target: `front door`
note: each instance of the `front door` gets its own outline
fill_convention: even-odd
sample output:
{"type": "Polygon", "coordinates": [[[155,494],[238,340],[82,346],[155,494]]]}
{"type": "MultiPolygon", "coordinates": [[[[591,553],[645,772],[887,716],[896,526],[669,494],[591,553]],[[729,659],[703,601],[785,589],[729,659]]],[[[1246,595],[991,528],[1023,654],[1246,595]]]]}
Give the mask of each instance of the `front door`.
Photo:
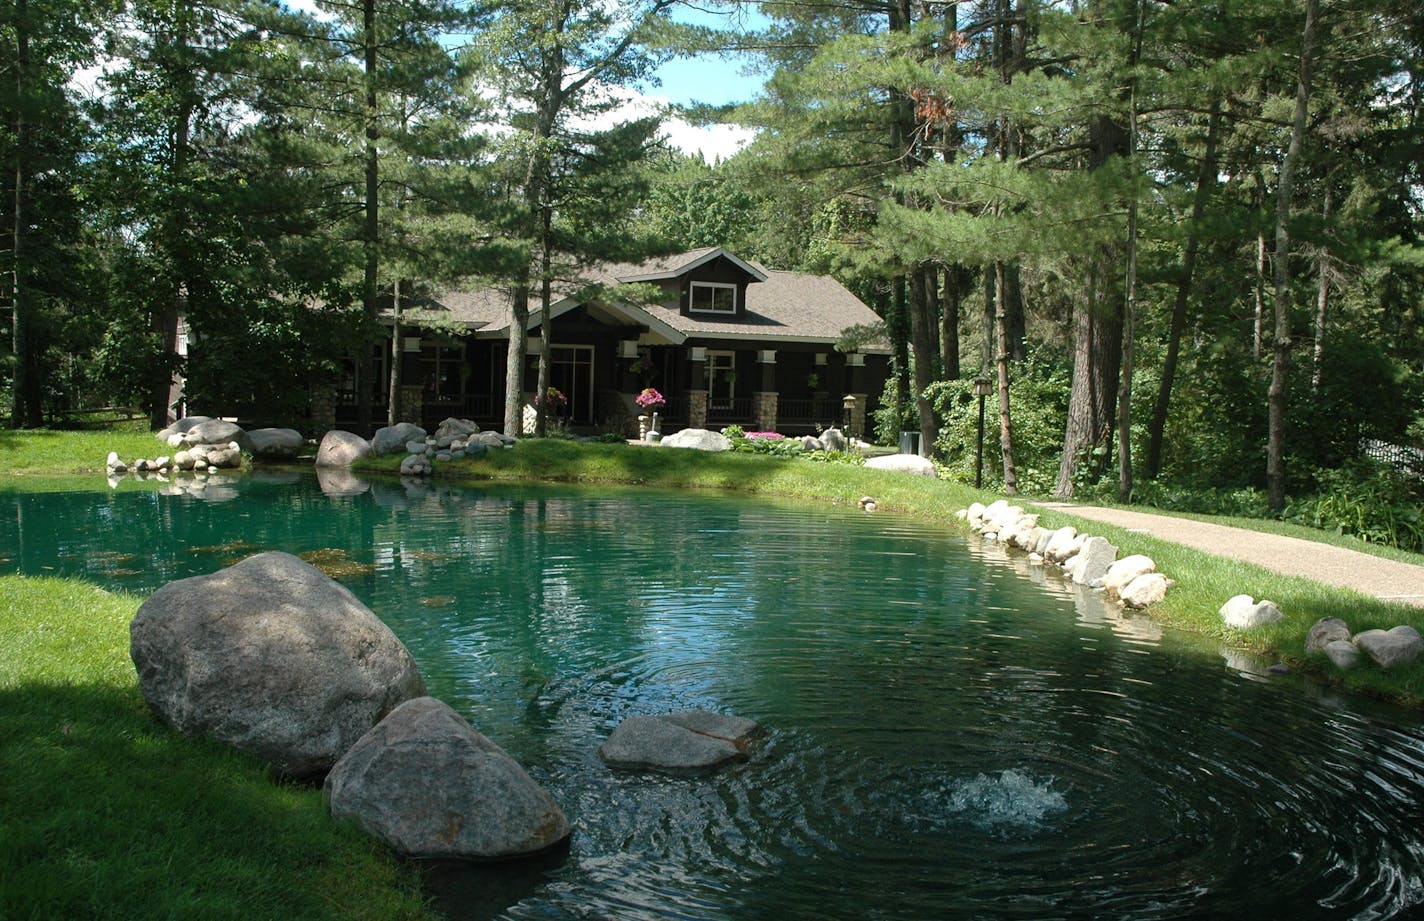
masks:
{"type": "Polygon", "coordinates": [[[592,346],[581,345],[554,346],[550,350],[550,384],[564,394],[568,401],[567,408],[564,412],[570,423],[588,425],[594,421],[594,389],[593,366],[594,350],[592,346]]]}

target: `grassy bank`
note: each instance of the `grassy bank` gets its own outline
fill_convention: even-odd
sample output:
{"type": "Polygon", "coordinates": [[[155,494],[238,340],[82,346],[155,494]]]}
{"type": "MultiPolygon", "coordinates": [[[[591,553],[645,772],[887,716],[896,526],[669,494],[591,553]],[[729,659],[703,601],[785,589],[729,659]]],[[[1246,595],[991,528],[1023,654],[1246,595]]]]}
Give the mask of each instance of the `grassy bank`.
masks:
{"type": "MultiPolygon", "coordinates": [[[[1165,600],[1147,612],[1153,619],[1176,628],[1206,635],[1334,684],[1415,707],[1424,707],[1424,663],[1387,672],[1367,664],[1342,674],[1321,657],[1303,658],[1303,646],[1310,627],[1323,616],[1340,617],[1356,631],[1406,624],[1424,625],[1421,610],[1295,577],[1279,575],[1261,567],[1202,552],[1131,531],[1045,509],[1040,522],[1051,528],[1070,523],[1081,531],[1103,536],[1120,548],[1119,555],[1142,553],[1153,558],[1159,570],[1178,582],[1165,600]],[[1277,601],[1287,618],[1278,624],[1248,632],[1229,631],[1216,613],[1227,598],[1243,592],[1277,601]]],[[[588,483],[631,483],[670,488],[723,490],[853,504],[861,495],[873,495],[880,507],[969,531],[953,515],[975,501],[988,503],[999,496],[949,481],[927,479],[854,466],[740,454],[709,454],[697,451],[530,440],[516,448],[441,465],[440,476],[480,480],[534,480],[588,483]]],[[[370,471],[395,472],[401,458],[388,456],[362,465],[370,471]]],[[[1424,562],[1412,555],[1394,551],[1389,556],[1411,562],[1424,562]]]]}
{"type": "Polygon", "coordinates": [[[100,430],[16,430],[0,429],[0,474],[17,475],[51,475],[85,473],[104,473],[107,454],[115,450],[127,464],[141,457],[151,459],[174,451],[158,440],[146,425],[129,423],[112,429],[100,430]]]}
{"type": "Polygon", "coordinates": [[[373,840],[329,821],[318,790],[275,784],[261,766],[218,745],[184,737],[157,724],[142,699],[128,651],[128,624],[141,599],[108,593],[80,581],[0,576],[0,768],[5,793],[0,800],[0,918],[427,919],[414,872],[395,863],[373,840]]]}

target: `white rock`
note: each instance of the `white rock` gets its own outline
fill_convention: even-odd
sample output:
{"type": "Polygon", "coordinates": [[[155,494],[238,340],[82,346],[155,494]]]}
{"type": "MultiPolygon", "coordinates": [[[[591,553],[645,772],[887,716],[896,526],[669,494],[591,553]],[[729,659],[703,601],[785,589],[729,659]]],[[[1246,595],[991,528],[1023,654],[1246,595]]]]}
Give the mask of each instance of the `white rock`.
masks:
{"type": "Polygon", "coordinates": [[[1155,562],[1148,557],[1138,553],[1115,561],[1108,569],[1103,578],[1103,587],[1110,598],[1118,598],[1125,587],[1138,577],[1155,571],[1155,562]]]}
{"type": "Polygon", "coordinates": [[[869,468],[904,473],[932,478],[936,478],[937,474],[934,465],[929,459],[909,454],[897,454],[867,459],[865,466],[869,468]]]}
{"type": "Polygon", "coordinates": [[[1160,602],[1165,596],[1171,582],[1161,573],[1148,572],[1138,576],[1119,590],[1118,597],[1127,608],[1139,609],[1160,602]]]}
{"type": "Polygon", "coordinates": [[[1074,571],[1073,580],[1080,584],[1090,584],[1102,579],[1116,558],[1117,548],[1102,537],[1091,537],[1085,540],[1078,556],[1079,561],[1074,571]]]}
{"type": "Polygon", "coordinates": [[[1274,603],[1265,599],[1258,603],[1249,595],[1232,596],[1221,608],[1219,613],[1226,625],[1238,629],[1249,629],[1282,620],[1284,615],[1274,603]]]}
{"type": "Polygon", "coordinates": [[[1049,541],[1042,552],[1046,560],[1057,562],[1063,562],[1073,555],[1070,548],[1077,537],[1076,529],[1071,526],[1064,526],[1051,533],[1049,541]]]}

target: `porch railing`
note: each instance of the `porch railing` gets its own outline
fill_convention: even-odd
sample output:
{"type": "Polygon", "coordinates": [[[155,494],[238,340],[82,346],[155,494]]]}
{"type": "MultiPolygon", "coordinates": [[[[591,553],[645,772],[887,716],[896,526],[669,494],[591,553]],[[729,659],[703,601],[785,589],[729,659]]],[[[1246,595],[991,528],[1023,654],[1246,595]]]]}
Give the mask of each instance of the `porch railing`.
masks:
{"type": "Polygon", "coordinates": [[[783,398],[778,400],[777,421],[777,429],[782,430],[798,429],[815,430],[837,424],[840,407],[839,402],[834,402],[828,397],[800,398],[783,398]]]}
{"type": "Polygon", "coordinates": [[[710,428],[716,425],[738,424],[745,426],[754,426],[756,421],[754,417],[753,400],[749,398],[738,398],[734,399],[724,399],[710,400],[708,406],[708,423],[710,428]]]}

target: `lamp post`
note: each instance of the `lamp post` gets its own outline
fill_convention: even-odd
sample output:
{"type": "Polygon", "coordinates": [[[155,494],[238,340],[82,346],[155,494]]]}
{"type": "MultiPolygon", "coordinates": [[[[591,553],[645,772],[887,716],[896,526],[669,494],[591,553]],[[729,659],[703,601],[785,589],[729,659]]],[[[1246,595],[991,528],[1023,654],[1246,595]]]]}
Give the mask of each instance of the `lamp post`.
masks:
{"type": "Polygon", "coordinates": [[[973,384],[973,392],[978,398],[978,418],[975,485],[977,489],[982,487],[983,453],[985,409],[985,398],[990,393],[992,382],[988,377],[982,375],[975,378],[973,384]]]}
{"type": "Polygon", "coordinates": [[[851,425],[854,418],[854,413],[856,406],[856,397],[851,395],[846,395],[843,399],[843,429],[847,445],[849,445],[853,436],[851,425]]]}

